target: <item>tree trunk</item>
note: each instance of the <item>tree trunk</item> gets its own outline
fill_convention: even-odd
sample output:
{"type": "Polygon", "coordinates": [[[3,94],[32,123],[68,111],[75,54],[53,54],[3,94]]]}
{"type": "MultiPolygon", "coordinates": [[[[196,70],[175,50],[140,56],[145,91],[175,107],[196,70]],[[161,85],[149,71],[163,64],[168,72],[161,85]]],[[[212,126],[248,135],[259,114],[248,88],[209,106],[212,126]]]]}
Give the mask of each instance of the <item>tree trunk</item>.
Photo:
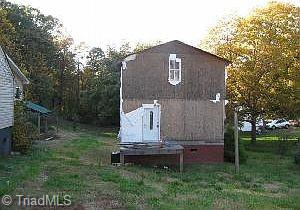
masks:
{"type": "Polygon", "coordinates": [[[254,142],[256,141],[256,117],[252,117],[251,120],[251,141],[254,142]]]}

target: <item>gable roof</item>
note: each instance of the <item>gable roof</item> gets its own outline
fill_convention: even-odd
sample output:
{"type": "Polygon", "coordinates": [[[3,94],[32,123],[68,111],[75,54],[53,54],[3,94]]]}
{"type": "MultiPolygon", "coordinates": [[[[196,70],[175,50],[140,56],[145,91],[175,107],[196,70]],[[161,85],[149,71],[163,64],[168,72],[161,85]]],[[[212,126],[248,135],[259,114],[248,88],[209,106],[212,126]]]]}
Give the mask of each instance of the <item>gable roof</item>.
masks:
{"type": "Polygon", "coordinates": [[[16,74],[24,84],[29,84],[29,80],[26,77],[17,66],[10,57],[6,54],[5,54],[9,65],[15,76],[16,74]]]}
{"type": "Polygon", "coordinates": [[[138,54],[150,51],[154,51],[158,48],[168,45],[176,44],[178,45],[182,45],[186,47],[190,48],[198,52],[207,54],[216,58],[223,61],[227,64],[229,64],[232,62],[226,59],[213,54],[203,50],[187,44],[178,40],[174,40],[172,41],[171,41],[154,46],[140,51],[141,52],[133,53],[134,54],[138,54]]]}
{"type": "Polygon", "coordinates": [[[15,75],[17,75],[23,83],[24,84],[29,84],[29,80],[26,77],[21,71],[18,67],[13,61],[4,51],[1,46],[0,44],[0,50],[3,52],[4,58],[7,62],[8,65],[10,69],[12,74],[15,75]]]}

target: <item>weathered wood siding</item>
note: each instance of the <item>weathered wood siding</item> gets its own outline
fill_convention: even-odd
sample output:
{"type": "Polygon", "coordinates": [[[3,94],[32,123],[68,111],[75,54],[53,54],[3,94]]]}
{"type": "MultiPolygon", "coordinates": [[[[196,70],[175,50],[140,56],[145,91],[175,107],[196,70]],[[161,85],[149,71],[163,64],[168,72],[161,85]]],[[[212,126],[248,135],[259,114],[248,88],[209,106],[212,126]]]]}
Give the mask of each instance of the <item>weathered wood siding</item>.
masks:
{"type": "Polygon", "coordinates": [[[12,126],[13,124],[13,116],[14,96],[14,85],[13,76],[6,59],[4,53],[0,46],[0,129],[1,129],[12,126]]]}
{"type": "Polygon", "coordinates": [[[226,61],[200,50],[184,44],[180,42],[174,41],[150,49],[137,54],[136,59],[127,63],[127,69],[122,72],[123,76],[122,85],[123,109],[125,113],[133,110],[139,107],[144,103],[153,103],[153,100],[157,100],[161,105],[161,137],[167,139],[186,141],[198,141],[212,143],[223,142],[224,122],[225,74],[225,69],[226,61]],[[181,59],[181,65],[182,69],[181,76],[181,82],[177,85],[172,85],[168,82],[169,66],[169,54],[174,54],[181,59]],[[215,98],[217,93],[221,93],[221,101],[216,103],[210,102],[215,98]]]}
{"type": "MultiPolygon", "coordinates": [[[[188,144],[198,144],[193,141],[200,141],[203,143],[223,143],[223,134],[224,130],[223,119],[224,111],[222,103],[213,103],[209,101],[197,100],[171,99],[164,99],[157,101],[161,106],[161,139],[183,141],[188,142],[188,144]]],[[[138,108],[142,106],[143,103],[154,103],[150,100],[134,99],[132,100],[125,100],[123,103],[123,109],[125,113],[129,112],[138,108]]]]}
{"type": "Polygon", "coordinates": [[[172,43],[174,44],[168,44],[148,50],[137,55],[136,60],[128,62],[127,68],[123,73],[123,99],[170,99],[174,98],[178,99],[205,100],[215,98],[216,93],[221,93],[221,98],[225,99],[225,80],[224,76],[225,62],[213,56],[203,52],[194,50],[192,47],[187,48],[186,45],[172,43]],[[181,83],[175,86],[171,85],[168,81],[169,67],[169,57],[170,53],[175,53],[182,60],[182,79],[181,83]]]}

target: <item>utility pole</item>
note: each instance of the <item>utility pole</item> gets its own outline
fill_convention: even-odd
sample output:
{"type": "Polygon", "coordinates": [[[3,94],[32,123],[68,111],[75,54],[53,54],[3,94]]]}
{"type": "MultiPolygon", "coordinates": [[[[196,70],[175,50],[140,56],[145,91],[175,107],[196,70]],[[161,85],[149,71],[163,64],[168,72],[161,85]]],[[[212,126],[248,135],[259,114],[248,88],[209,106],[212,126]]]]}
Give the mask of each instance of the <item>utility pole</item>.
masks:
{"type": "Polygon", "coordinates": [[[238,138],[239,140],[238,131],[238,116],[237,111],[238,113],[238,108],[235,108],[234,111],[234,131],[235,147],[235,165],[236,173],[239,173],[239,147],[238,142],[239,144],[238,138]]]}

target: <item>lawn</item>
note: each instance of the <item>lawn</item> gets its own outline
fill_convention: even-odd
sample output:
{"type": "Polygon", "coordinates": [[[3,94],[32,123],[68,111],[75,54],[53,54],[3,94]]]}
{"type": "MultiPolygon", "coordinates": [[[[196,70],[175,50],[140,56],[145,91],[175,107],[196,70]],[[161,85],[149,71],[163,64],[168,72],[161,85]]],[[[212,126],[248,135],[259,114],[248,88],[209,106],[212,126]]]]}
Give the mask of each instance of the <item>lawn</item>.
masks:
{"type": "MultiPolygon", "coordinates": [[[[293,157],[289,154],[279,155],[272,150],[265,152],[257,152],[254,147],[247,151],[248,157],[247,163],[242,165],[240,174],[235,174],[233,165],[228,163],[220,164],[202,164],[186,166],[185,171],[181,174],[172,169],[145,168],[137,166],[115,167],[110,165],[110,152],[117,148],[116,129],[99,129],[87,126],[79,126],[76,132],[72,131],[71,127],[64,126],[59,138],[51,141],[35,143],[31,152],[26,155],[18,155],[0,160],[0,197],[6,194],[14,195],[23,194],[33,197],[40,197],[44,195],[71,195],[72,205],[67,208],[60,207],[55,209],[200,209],[300,209],[300,168],[293,163],[293,157]]],[[[0,206],[0,209],[20,209],[15,200],[14,205],[7,207],[0,206]]],[[[49,207],[37,207],[31,209],[49,209],[49,207]]],[[[242,141],[247,143],[247,139],[242,141]]]]}

